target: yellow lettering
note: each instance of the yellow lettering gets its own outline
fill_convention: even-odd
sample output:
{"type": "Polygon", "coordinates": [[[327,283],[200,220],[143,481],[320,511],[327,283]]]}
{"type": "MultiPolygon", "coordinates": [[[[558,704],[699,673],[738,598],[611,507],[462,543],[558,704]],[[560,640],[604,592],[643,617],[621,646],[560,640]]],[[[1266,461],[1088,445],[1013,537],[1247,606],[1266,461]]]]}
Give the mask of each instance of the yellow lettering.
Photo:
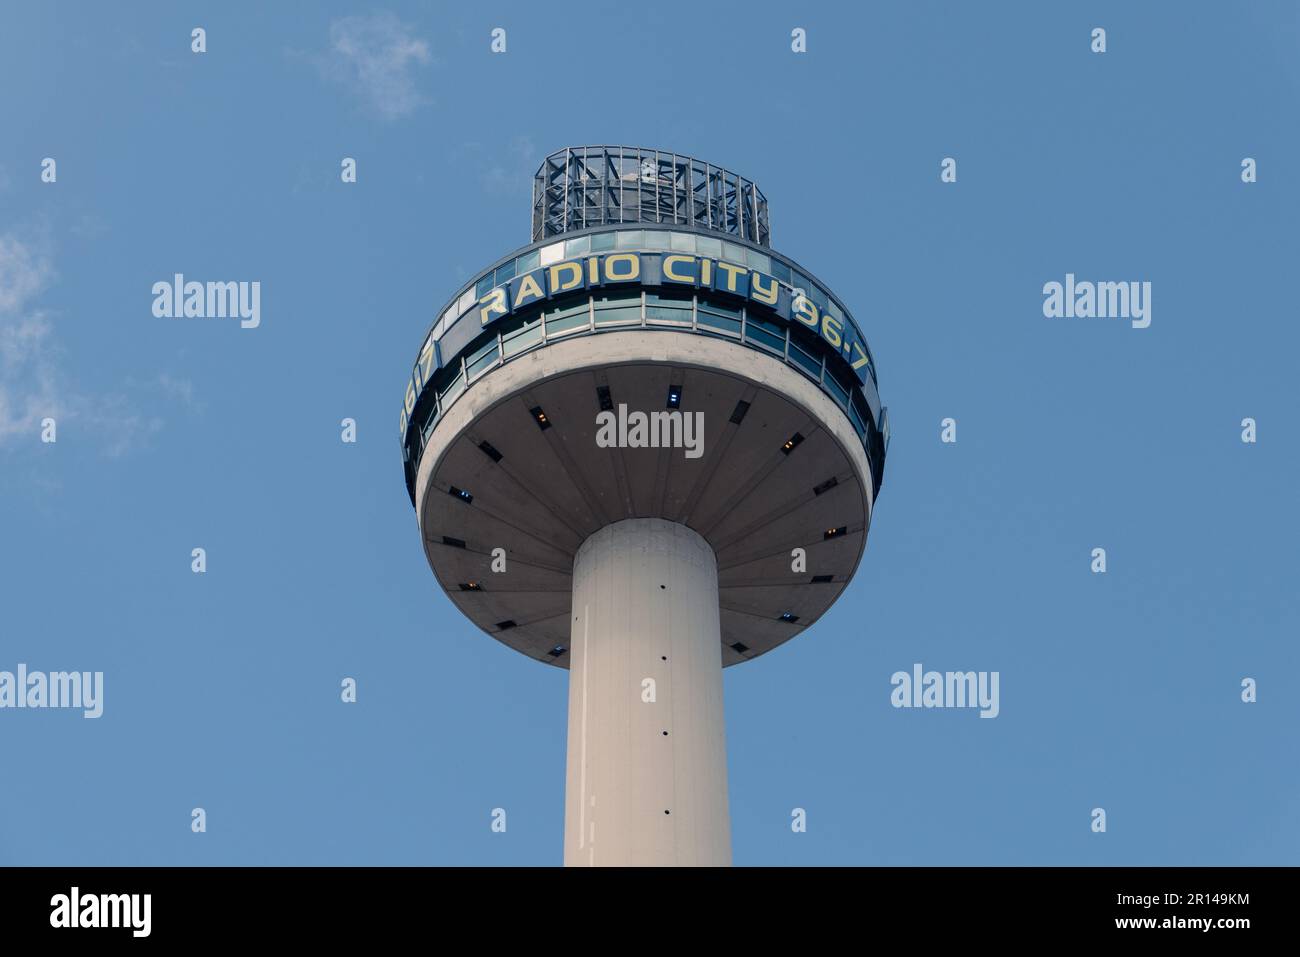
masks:
{"type": "Polygon", "coordinates": [[[687,274],[680,274],[674,269],[676,265],[690,263],[693,267],[695,263],[694,257],[683,255],[668,255],[663,258],[663,273],[665,279],[675,282],[693,284],[696,278],[693,271],[687,274]]]}
{"type": "Polygon", "coordinates": [[[868,360],[867,354],[865,352],[857,342],[853,342],[853,349],[861,355],[861,358],[852,364],[851,368],[855,370],[866,364],[868,360]]]}
{"type": "Polygon", "coordinates": [[[778,293],[779,285],[777,280],[773,277],[764,276],[761,272],[753,271],[751,275],[751,296],[755,301],[769,305],[775,305],[778,300],[778,293]],[[768,280],[771,284],[765,288],[762,280],[768,280]]]}
{"type": "Polygon", "coordinates": [[[532,300],[544,298],[544,294],[540,284],[533,273],[524,275],[518,285],[513,308],[517,309],[522,305],[532,300]]]}
{"type": "Polygon", "coordinates": [[[489,292],[479,303],[482,308],[480,310],[481,324],[486,325],[491,321],[493,316],[505,315],[508,311],[506,300],[506,287],[497,287],[489,292]]]}
{"type": "Polygon", "coordinates": [[[834,347],[838,349],[842,343],[841,333],[842,327],[842,323],[832,315],[827,314],[822,317],[822,336],[834,347]]]}
{"type": "Polygon", "coordinates": [[[702,259],[700,263],[701,273],[701,286],[711,286],[713,277],[712,275],[713,261],[709,259],[702,259]]]}
{"type": "Polygon", "coordinates": [[[414,382],[408,382],[408,386],[405,397],[405,410],[408,415],[413,411],[415,400],[414,382]]]}
{"type": "Polygon", "coordinates": [[[819,324],[819,316],[815,305],[805,296],[800,295],[795,298],[792,305],[792,310],[796,319],[802,323],[812,328],[816,328],[819,324]]]}
{"type": "Polygon", "coordinates": [[[550,266],[549,279],[550,290],[552,294],[576,288],[582,284],[583,275],[580,263],[575,261],[565,261],[550,266]],[[567,272],[570,278],[566,282],[559,278],[562,272],[567,272]]]}
{"type": "Polygon", "coordinates": [[[599,275],[598,271],[599,265],[599,261],[597,257],[591,257],[587,259],[588,275],[588,281],[590,285],[596,285],[599,281],[599,275]]]}
{"type": "Polygon", "coordinates": [[[725,262],[720,261],[716,264],[719,271],[727,274],[726,288],[728,291],[735,292],[737,288],[737,276],[746,272],[746,268],[725,262]]]}
{"type": "Polygon", "coordinates": [[[613,282],[632,281],[639,278],[639,256],[632,253],[620,253],[604,257],[604,277],[606,282],[613,282]],[[615,266],[626,264],[626,272],[617,272],[615,266]]]}
{"type": "Polygon", "coordinates": [[[419,379],[421,387],[427,382],[432,369],[434,359],[435,343],[431,336],[422,353],[418,364],[417,364],[419,379]]]}

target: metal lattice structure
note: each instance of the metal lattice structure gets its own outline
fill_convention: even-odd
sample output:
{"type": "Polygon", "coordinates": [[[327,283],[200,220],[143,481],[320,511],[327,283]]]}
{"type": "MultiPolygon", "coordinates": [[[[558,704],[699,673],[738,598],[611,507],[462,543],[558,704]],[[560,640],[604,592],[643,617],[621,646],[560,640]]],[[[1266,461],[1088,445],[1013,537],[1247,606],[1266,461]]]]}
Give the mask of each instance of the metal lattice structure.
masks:
{"type": "Polygon", "coordinates": [[[652,149],[622,146],[570,147],[547,156],[535,176],[533,194],[532,240],[536,242],[568,232],[597,226],[630,223],[650,223],[689,226],[731,234],[766,247],[771,242],[767,199],[753,181],[697,158],[652,149]]]}

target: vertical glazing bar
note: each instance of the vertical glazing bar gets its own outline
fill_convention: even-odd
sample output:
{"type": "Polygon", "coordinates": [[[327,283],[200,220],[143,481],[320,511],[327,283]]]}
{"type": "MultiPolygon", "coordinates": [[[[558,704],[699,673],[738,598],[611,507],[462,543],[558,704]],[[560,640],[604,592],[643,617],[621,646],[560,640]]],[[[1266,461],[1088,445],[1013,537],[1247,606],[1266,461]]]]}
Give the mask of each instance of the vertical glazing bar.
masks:
{"type": "Polygon", "coordinates": [[[671,199],[674,225],[678,225],[678,209],[677,156],[675,152],[672,154],[671,165],[672,172],[670,177],[671,187],[671,199]]]}
{"type": "Polygon", "coordinates": [[[710,164],[705,162],[704,197],[706,212],[707,227],[711,229],[713,225],[712,216],[712,189],[711,185],[712,177],[712,169],[710,164]]]}

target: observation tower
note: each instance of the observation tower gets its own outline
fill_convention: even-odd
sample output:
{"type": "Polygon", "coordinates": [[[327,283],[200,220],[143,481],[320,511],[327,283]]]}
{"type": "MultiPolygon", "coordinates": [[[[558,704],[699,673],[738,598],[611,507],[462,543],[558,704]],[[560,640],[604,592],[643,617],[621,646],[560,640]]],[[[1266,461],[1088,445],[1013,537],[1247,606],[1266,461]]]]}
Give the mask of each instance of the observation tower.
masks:
{"type": "Polygon", "coordinates": [[[844,302],[804,267],[771,248],[768,201],[752,180],[693,157],[645,148],[588,145],[547,155],[534,179],[531,242],[482,270],[444,305],[424,340],[405,392],[401,422],[404,476],[431,569],[448,598],[476,626],[509,648],[570,674],[564,854],[565,865],[729,865],[731,860],[721,668],[757,658],[813,625],[846,588],[861,560],[884,465],[889,430],[871,350],[844,302]]]}

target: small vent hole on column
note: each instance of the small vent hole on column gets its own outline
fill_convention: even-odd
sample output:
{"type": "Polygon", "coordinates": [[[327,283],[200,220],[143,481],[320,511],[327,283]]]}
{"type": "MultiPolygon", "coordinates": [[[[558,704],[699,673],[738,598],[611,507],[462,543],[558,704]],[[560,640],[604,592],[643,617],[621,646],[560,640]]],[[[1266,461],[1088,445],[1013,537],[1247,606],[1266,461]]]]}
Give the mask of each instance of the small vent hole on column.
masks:
{"type": "Polygon", "coordinates": [[[663,661],[667,661],[668,660],[667,656],[661,656],[661,660],[663,661]]]}
{"type": "Polygon", "coordinates": [[[663,736],[669,736],[669,732],[666,730],[665,729],[662,733],[663,736]]]}
{"type": "Polygon", "coordinates": [[[670,810],[665,809],[664,812],[665,815],[669,815],[670,814],[670,810]]]}
{"type": "Polygon", "coordinates": [[[666,585],[661,584],[660,586],[659,586],[661,590],[666,590],[666,585]]]}

